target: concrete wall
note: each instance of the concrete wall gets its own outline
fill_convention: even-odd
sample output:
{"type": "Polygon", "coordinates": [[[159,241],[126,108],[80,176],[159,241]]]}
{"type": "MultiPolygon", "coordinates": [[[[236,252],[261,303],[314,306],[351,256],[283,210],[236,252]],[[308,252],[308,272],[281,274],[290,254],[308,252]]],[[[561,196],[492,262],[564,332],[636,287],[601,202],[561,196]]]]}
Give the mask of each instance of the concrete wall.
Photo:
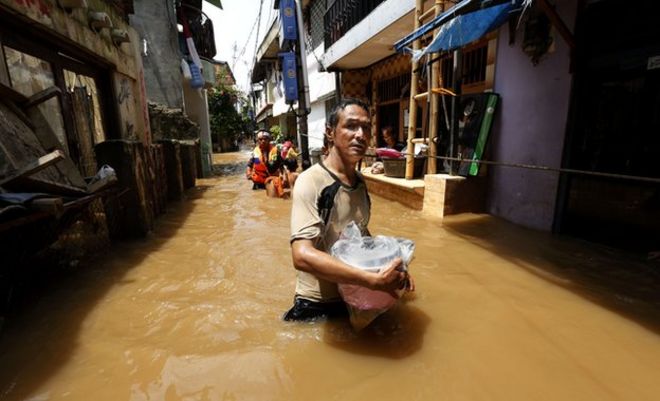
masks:
{"type": "Polygon", "coordinates": [[[311,112],[308,116],[308,145],[309,149],[318,148],[320,149],[323,145],[323,138],[325,130],[326,121],[325,114],[325,100],[319,100],[312,103],[311,106],[312,107],[311,112]]]}
{"type": "Polygon", "coordinates": [[[177,36],[176,21],[176,16],[172,0],[158,2],[142,1],[134,1],[134,14],[130,16],[130,22],[139,34],[139,46],[141,50],[143,63],[147,96],[150,101],[162,104],[172,108],[183,108],[183,91],[181,83],[180,61],[181,57],[177,36]],[[145,53],[143,40],[146,40],[146,55],[145,53]]]}
{"type": "Polygon", "coordinates": [[[307,65],[311,107],[311,112],[308,119],[309,148],[321,148],[323,144],[323,137],[326,123],[325,114],[325,101],[328,97],[335,96],[335,73],[330,73],[323,71],[319,71],[319,58],[323,55],[324,45],[320,44],[314,51],[307,55],[306,59],[307,65]]]}
{"type": "Polygon", "coordinates": [[[200,145],[202,161],[202,175],[207,178],[210,175],[212,163],[212,146],[208,107],[207,92],[205,89],[193,89],[188,85],[183,85],[185,101],[185,114],[193,121],[199,125],[200,131],[200,145]]]}
{"type": "MultiPolygon", "coordinates": [[[[489,149],[490,159],[503,162],[519,163],[555,167],[560,167],[565,136],[572,76],[569,72],[569,48],[554,28],[554,51],[544,56],[538,65],[534,66],[527,55],[521,50],[522,30],[518,31],[515,45],[509,46],[508,26],[504,24],[499,33],[494,91],[502,96],[495,121],[489,149]]],[[[488,209],[489,213],[528,227],[547,231],[551,230],[554,217],[559,174],[515,168],[489,166],[490,173],[488,209]]],[[[557,11],[571,31],[575,24],[576,6],[573,0],[558,0],[557,11]]]]}

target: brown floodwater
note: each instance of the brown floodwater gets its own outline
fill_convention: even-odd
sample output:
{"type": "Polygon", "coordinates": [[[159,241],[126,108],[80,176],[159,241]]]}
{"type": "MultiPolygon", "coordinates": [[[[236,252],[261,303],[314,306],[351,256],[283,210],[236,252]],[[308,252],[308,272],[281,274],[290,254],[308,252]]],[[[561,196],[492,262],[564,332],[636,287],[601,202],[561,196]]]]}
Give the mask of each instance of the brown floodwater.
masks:
{"type": "Polygon", "coordinates": [[[453,216],[440,222],[373,195],[372,233],[407,237],[417,242],[412,267],[418,290],[358,334],[345,322],[305,324],[282,322],[280,317],[292,302],[295,275],[288,245],[290,200],[268,199],[262,191],[253,191],[243,176],[246,153],[216,155],[218,177],[200,180],[184,202],[172,203],[148,239],[114,245],[109,255],[80,267],[78,273],[61,281],[9,322],[0,342],[0,400],[397,400],[658,400],[660,390],[660,265],[639,256],[622,254],[612,249],[523,229],[490,216],[470,215],[453,216]]]}

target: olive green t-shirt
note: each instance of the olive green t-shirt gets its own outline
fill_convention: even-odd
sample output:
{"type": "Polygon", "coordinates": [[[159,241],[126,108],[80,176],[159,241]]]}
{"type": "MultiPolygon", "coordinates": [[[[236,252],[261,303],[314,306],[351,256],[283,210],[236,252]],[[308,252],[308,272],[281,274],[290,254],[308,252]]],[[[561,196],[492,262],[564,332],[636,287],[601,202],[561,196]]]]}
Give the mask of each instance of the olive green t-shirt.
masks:
{"type": "MultiPolygon", "coordinates": [[[[314,247],[319,250],[329,253],[332,246],[338,239],[343,229],[353,220],[365,235],[370,216],[370,201],[363,177],[358,172],[358,178],[355,185],[351,187],[343,183],[321,163],[314,165],[299,176],[294,186],[291,219],[291,242],[301,239],[312,240],[314,247]]],[[[309,273],[297,270],[296,296],[318,302],[328,302],[335,301],[340,299],[336,283],[320,279],[309,273]]]]}

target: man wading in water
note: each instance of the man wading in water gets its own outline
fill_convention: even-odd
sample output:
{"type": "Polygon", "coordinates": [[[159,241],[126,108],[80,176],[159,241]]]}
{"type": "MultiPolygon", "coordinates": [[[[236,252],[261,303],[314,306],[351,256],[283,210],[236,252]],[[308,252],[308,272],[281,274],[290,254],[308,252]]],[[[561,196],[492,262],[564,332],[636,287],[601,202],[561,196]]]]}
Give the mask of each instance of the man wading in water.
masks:
{"type": "Polygon", "coordinates": [[[330,115],[325,134],[329,144],[328,154],[324,161],[314,165],[299,176],[293,191],[291,226],[291,247],[294,266],[297,270],[297,280],[293,307],[283,316],[284,320],[310,320],[322,317],[348,316],[348,312],[339,294],[337,283],[354,284],[395,294],[395,290],[406,287],[411,291],[415,289],[411,279],[404,271],[401,259],[396,259],[376,273],[357,269],[331,256],[328,251],[338,239],[342,230],[353,220],[360,228],[363,235],[369,235],[367,227],[370,216],[370,201],[364,179],[356,169],[357,163],[363,158],[371,136],[371,123],[368,108],[363,102],[353,99],[345,99],[338,104],[330,115]]]}

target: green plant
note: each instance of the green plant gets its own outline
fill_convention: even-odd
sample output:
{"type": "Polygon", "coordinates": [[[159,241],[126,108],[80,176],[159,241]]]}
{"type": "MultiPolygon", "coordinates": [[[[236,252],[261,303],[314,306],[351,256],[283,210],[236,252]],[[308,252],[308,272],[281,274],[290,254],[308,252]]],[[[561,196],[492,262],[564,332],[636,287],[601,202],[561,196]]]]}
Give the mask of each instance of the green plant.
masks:
{"type": "Polygon", "coordinates": [[[236,89],[230,86],[224,85],[222,80],[218,80],[219,83],[208,93],[208,102],[210,125],[212,135],[212,142],[219,144],[222,151],[235,150],[235,145],[242,134],[249,131],[251,121],[249,117],[249,108],[245,106],[241,108],[241,112],[237,111],[235,105],[240,104],[245,105],[247,102],[244,95],[236,89]]]}
{"type": "Polygon", "coordinates": [[[281,127],[278,125],[272,125],[269,130],[271,133],[273,140],[278,143],[281,143],[283,138],[282,139],[281,127]]]}

